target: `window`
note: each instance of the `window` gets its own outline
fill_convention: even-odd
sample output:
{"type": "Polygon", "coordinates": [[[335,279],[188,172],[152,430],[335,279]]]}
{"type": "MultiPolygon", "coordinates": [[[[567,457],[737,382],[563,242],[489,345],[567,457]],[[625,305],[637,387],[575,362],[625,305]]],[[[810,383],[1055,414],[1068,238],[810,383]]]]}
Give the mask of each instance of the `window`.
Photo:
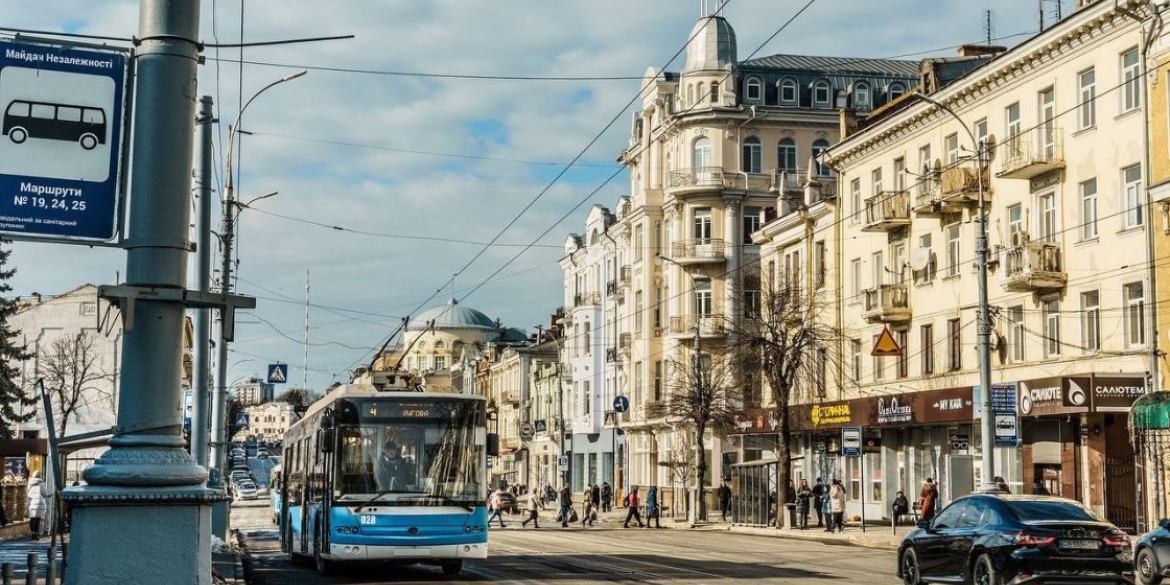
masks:
{"type": "Polygon", "coordinates": [[[1131,228],[1143,225],[1143,218],[1141,169],[1140,165],[1134,165],[1123,170],[1124,208],[1124,228],[1131,228]]]}
{"type": "Polygon", "coordinates": [[[876,197],[883,191],[883,184],[882,169],[878,168],[871,171],[872,195],[876,197]]]}
{"type": "Polygon", "coordinates": [[[643,323],[644,295],[642,290],[636,290],[635,295],[634,312],[633,316],[634,324],[634,332],[637,334],[641,334],[643,329],[643,323]]]}
{"type": "Polygon", "coordinates": [[[656,286],[653,292],[653,326],[656,328],[662,328],[662,311],[664,294],[662,286],[656,286]]]}
{"type": "Polygon", "coordinates": [[[591,385],[590,381],[584,381],[582,387],[582,408],[581,415],[584,417],[588,417],[590,413],[591,391],[591,385]]]}
{"type": "Polygon", "coordinates": [[[853,105],[855,109],[866,110],[871,107],[870,90],[869,85],[864,82],[857,82],[854,84],[853,97],[853,105]]]}
{"type": "Polygon", "coordinates": [[[406,362],[406,366],[408,370],[414,370],[415,368],[415,357],[412,356],[407,358],[406,362]]]}
{"type": "Polygon", "coordinates": [[[828,166],[823,163],[822,157],[824,152],[828,150],[830,145],[826,140],[819,139],[814,141],[811,148],[811,152],[816,169],[816,175],[819,177],[827,177],[831,174],[828,166]]]}
{"type": "Polygon", "coordinates": [[[1145,344],[1144,286],[1141,282],[1125,284],[1123,291],[1123,295],[1125,322],[1125,339],[1127,347],[1141,346],[1145,344]]]}
{"type": "Polygon", "coordinates": [[[920,342],[922,346],[921,355],[922,375],[928,375],[934,373],[934,355],[933,324],[925,324],[920,327],[921,337],[920,342]]]}
{"type": "MultiPolygon", "coordinates": [[[[884,377],[884,357],[875,355],[873,358],[872,368],[873,366],[873,377],[874,381],[881,381],[884,377]]],[[[876,347],[881,336],[879,335],[873,335],[873,346],[876,347]]]]}
{"type": "Polygon", "coordinates": [[[1018,204],[1007,207],[1008,241],[1010,247],[1017,247],[1025,243],[1027,239],[1025,235],[1023,220],[1022,206],[1018,204]]]}
{"type": "Polygon", "coordinates": [[[903,95],[905,92],[905,87],[900,83],[891,83],[888,88],[888,97],[889,101],[892,101],[903,95]]]}
{"type": "Polygon", "coordinates": [[[426,370],[428,367],[428,356],[418,356],[418,370],[426,370]]]}
{"type": "Polygon", "coordinates": [[[849,298],[851,302],[857,302],[862,289],[861,282],[861,274],[862,270],[861,265],[861,259],[857,258],[850,261],[850,286],[851,286],[849,298]]]}
{"type": "Polygon", "coordinates": [[[742,145],[742,171],[747,173],[760,174],[762,165],[762,147],[760,141],[757,137],[752,136],[745,139],[742,145]]]}
{"type": "Polygon", "coordinates": [[[1018,156],[1020,152],[1020,143],[1019,136],[1021,132],[1020,109],[1018,102],[1010,105],[1005,108],[1005,127],[1009,152],[1008,156],[1018,156]]]}
{"type": "Polygon", "coordinates": [[[760,316],[761,296],[759,274],[745,275],[743,287],[744,287],[744,312],[746,317],[753,318],[760,316]]]}
{"type": "Polygon", "coordinates": [[[826,283],[827,265],[827,259],[826,242],[822,240],[814,242],[814,264],[813,268],[814,272],[813,276],[815,288],[819,290],[824,288],[826,283]]]}
{"type": "Polygon", "coordinates": [[[1095,178],[1090,180],[1080,183],[1079,187],[1080,195],[1080,202],[1081,220],[1080,231],[1081,241],[1087,241],[1096,239],[1098,235],[1097,222],[1097,183],[1095,178]]]}
{"type": "MultiPolygon", "coordinates": [[[[986,118],[979,119],[981,120],[976,121],[973,127],[973,132],[977,142],[976,146],[982,150],[986,148],[988,135],[988,123],[986,118]]],[[[985,161],[986,159],[986,152],[985,154],[985,161]]]]}
{"type": "Polygon", "coordinates": [[[641,404],[643,396],[643,379],[642,362],[638,361],[633,364],[634,382],[634,389],[633,396],[631,399],[631,403],[636,404],[641,404]]]}
{"type": "Polygon", "coordinates": [[[949,277],[956,277],[960,275],[961,251],[960,224],[956,224],[948,225],[945,229],[947,240],[947,271],[946,275],[949,277]]]}
{"type": "Polygon", "coordinates": [[[1081,292],[1081,342],[1083,351],[1087,353],[1093,353],[1100,350],[1101,333],[1100,328],[1100,314],[1099,291],[1081,292]]]}
{"type": "Polygon", "coordinates": [[[959,158],[959,142],[957,133],[952,133],[944,138],[945,161],[948,166],[954,164],[959,158]]]}
{"type": "Polygon", "coordinates": [[[850,342],[850,370],[851,380],[855,383],[859,382],[861,378],[862,348],[862,343],[860,339],[852,339],[850,342]]]}
{"type": "Polygon", "coordinates": [[[790,78],[785,78],[780,83],[780,102],[785,105],[795,105],[797,102],[797,85],[796,81],[790,78]]]}
{"type": "Polygon", "coordinates": [[[710,316],[713,311],[712,283],[710,279],[696,279],[695,284],[695,314],[703,316],[710,316]]]}
{"type": "Polygon", "coordinates": [[[712,166],[712,148],[710,139],[706,137],[700,137],[694,141],[693,151],[692,166],[694,170],[704,169],[712,166]]]}
{"type": "Polygon", "coordinates": [[[1056,127],[1055,122],[1056,115],[1055,106],[1054,89],[1050,87],[1038,93],[1039,117],[1041,129],[1040,138],[1040,147],[1045,159],[1050,160],[1055,158],[1056,127]]]}
{"type": "Polygon", "coordinates": [[[905,190],[905,160],[902,156],[894,159],[893,164],[893,173],[894,191],[901,192],[905,190]]]}
{"type": "Polygon", "coordinates": [[[1025,325],[1023,307],[1021,306],[1008,307],[1007,314],[1009,339],[1010,347],[1010,354],[1012,361],[1019,363],[1025,361],[1025,325]]]}
{"type": "Polygon", "coordinates": [[[897,358],[897,378],[908,378],[908,372],[909,351],[908,344],[908,330],[902,330],[894,332],[902,352],[897,358]]]}
{"type": "Polygon", "coordinates": [[[1059,229],[1058,223],[1059,217],[1055,193],[1046,193],[1039,196],[1040,215],[1038,228],[1039,228],[1038,240],[1048,242],[1056,242],[1059,229]]]}
{"type": "Polygon", "coordinates": [[[642,261],[644,256],[644,236],[643,225],[640,223],[634,227],[634,251],[635,261],[642,261]]]}
{"type": "Polygon", "coordinates": [[[920,253],[925,255],[928,260],[927,264],[923,269],[915,271],[915,278],[919,284],[927,284],[933,282],[935,274],[935,266],[933,248],[933,234],[927,233],[920,236],[918,240],[920,253]]]}
{"type": "Polygon", "coordinates": [[[1061,352],[1060,311],[1060,303],[1059,298],[1042,299],[1042,309],[1044,321],[1044,329],[1045,357],[1051,358],[1060,356],[1061,352]]]}
{"type": "MultiPolygon", "coordinates": [[[[583,325],[583,336],[582,340],[584,344],[583,353],[587,356],[591,354],[592,343],[591,330],[591,324],[589,321],[585,321],[583,325]]],[[[436,367],[438,369],[437,364],[436,367]]]]}
{"type": "Polygon", "coordinates": [[[851,217],[854,223],[856,223],[860,220],[862,209],[861,186],[860,179],[856,178],[850,182],[850,204],[852,213],[851,217]]]}
{"type": "Polygon", "coordinates": [[[753,244],[751,234],[760,229],[761,223],[761,217],[762,209],[759,207],[744,207],[743,218],[743,244],[748,245],[753,244]]]}
{"type": "Polygon", "coordinates": [[[713,81],[710,85],[710,100],[709,100],[711,104],[716,104],[719,99],[719,83],[713,81]]]}
{"type": "Polygon", "coordinates": [[[652,393],[652,399],[655,401],[659,401],[663,400],[663,360],[658,360],[654,362],[654,377],[652,393]]]}
{"type": "Polygon", "coordinates": [[[763,97],[761,78],[755,77],[750,77],[746,83],[746,92],[745,99],[752,101],[761,101],[763,97]]]}
{"type": "Polygon", "coordinates": [[[948,370],[953,371],[959,371],[962,367],[962,357],[961,326],[960,319],[949,319],[947,323],[948,331],[948,370]]]}
{"type": "Polygon", "coordinates": [[[791,138],[782,138],[778,144],[778,160],[779,170],[784,171],[797,171],[798,151],[795,141],[791,138]]]}
{"type": "Polygon", "coordinates": [[[445,356],[434,356],[434,369],[440,371],[445,370],[447,366],[445,356]]]}
{"type": "Polygon", "coordinates": [[[814,83],[813,90],[813,106],[826,107],[830,105],[830,86],[828,81],[824,80],[819,80],[814,83]]]}
{"type": "Polygon", "coordinates": [[[816,349],[815,376],[815,390],[817,398],[824,398],[826,394],[827,364],[828,360],[827,354],[827,350],[823,348],[816,349]]]}
{"type": "Polygon", "coordinates": [[[875,290],[879,289],[884,283],[883,275],[885,270],[883,258],[883,252],[879,251],[872,254],[871,263],[871,275],[872,289],[875,290]]]}
{"type": "Polygon", "coordinates": [[[1079,107],[1078,124],[1079,129],[1085,129],[1094,127],[1096,123],[1095,106],[1095,70],[1091,68],[1078,74],[1079,100],[1078,109],[1079,107]]]}
{"type": "Polygon", "coordinates": [[[694,86],[692,84],[688,84],[687,91],[688,89],[688,100],[687,98],[688,105],[695,103],[694,86]]]}
{"type": "Polygon", "coordinates": [[[692,238],[705,241],[700,243],[704,243],[712,237],[712,212],[711,208],[696,208],[694,211],[693,231],[692,238]]]}
{"type": "Polygon", "coordinates": [[[1141,81],[1139,69],[1140,64],[1138,51],[1135,47],[1120,56],[1122,77],[1121,108],[1122,113],[1131,111],[1141,106],[1140,96],[1141,86],[1141,81]]]}

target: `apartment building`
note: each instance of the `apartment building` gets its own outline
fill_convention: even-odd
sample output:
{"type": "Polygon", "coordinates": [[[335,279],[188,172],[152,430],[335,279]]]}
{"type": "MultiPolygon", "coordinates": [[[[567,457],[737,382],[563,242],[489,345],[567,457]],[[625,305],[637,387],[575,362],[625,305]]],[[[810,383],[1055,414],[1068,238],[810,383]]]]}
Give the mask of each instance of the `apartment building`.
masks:
{"type": "Polygon", "coordinates": [[[859,122],[843,111],[841,142],[826,153],[826,163],[838,172],[842,195],[835,206],[841,237],[834,263],[842,290],[839,307],[845,374],[838,398],[809,405],[797,426],[806,438],[804,464],[847,482],[853,512],[864,506],[867,517],[883,517],[896,490],[912,493],[927,476],[940,481],[944,501],[965,494],[989,478],[979,477],[982,441],[995,441],[993,470],[1018,494],[1041,484],[1054,494],[1080,500],[1129,531],[1137,528],[1135,460],[1127,431],[1128,409],[1146,390],[1153,331],[1147,240],[1150,219],[1145,199],[1141,16],[1148,16],[1144,1],[1084,2],[1075,13],[1015,47],[966,71],[922,65],[924,85],[859,122]],[[979,386],[977,241],[982,210],[988,240],[987,277],[995,437],[981,437],[983,391],[979,386]],[[866,452],[858,457],[837,457],[842,427],[864,427],[866,452]],[[870,357],[882,330],[890,331],[901,349],[901,357],[870,357]]]}

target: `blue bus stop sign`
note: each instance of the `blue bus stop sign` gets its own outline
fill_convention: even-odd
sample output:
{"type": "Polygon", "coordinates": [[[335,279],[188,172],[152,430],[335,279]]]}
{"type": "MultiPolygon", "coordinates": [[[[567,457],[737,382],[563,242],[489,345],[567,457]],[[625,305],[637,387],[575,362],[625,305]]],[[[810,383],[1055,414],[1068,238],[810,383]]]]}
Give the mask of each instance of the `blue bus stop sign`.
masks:
{"type": "Polygon", "coordinates": [[[623,413],[629,410],[629,402],[628,398],[623,395],[619,395],[614,398],[613,405],[614,411],[618,413],[623,413]]]}

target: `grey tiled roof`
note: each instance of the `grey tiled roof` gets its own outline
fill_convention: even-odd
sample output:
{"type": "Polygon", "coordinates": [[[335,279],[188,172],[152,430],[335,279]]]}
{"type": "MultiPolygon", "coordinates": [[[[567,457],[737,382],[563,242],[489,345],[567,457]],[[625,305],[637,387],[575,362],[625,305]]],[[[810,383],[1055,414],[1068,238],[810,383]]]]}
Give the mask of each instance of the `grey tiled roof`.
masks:
{"type": "Polygon", "coordinates": [[[793,71],[814,71],[829,75],[857,74],[864,75],[876,74],[903,77],[917,77],[919,72],[919,61],[905,60],[826,57],[793,55],[773,55],[740,62],[739,67],[764,68],[793,71]]]}

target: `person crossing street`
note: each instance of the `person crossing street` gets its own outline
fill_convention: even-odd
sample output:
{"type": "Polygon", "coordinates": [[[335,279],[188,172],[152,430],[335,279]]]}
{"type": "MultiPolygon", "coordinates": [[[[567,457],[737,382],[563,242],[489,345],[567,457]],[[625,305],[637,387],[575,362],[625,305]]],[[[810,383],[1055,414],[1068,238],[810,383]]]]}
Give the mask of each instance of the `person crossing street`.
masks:
{"type": "Polygon", "coordinates": [[[630,519],[636,520],[639,528],[643,527],[642,520],[639,511],[638,487],[632,485],[626,499],[626,503],[628,510],[627,517],[622,527],[629,528],[630,519]]]}

